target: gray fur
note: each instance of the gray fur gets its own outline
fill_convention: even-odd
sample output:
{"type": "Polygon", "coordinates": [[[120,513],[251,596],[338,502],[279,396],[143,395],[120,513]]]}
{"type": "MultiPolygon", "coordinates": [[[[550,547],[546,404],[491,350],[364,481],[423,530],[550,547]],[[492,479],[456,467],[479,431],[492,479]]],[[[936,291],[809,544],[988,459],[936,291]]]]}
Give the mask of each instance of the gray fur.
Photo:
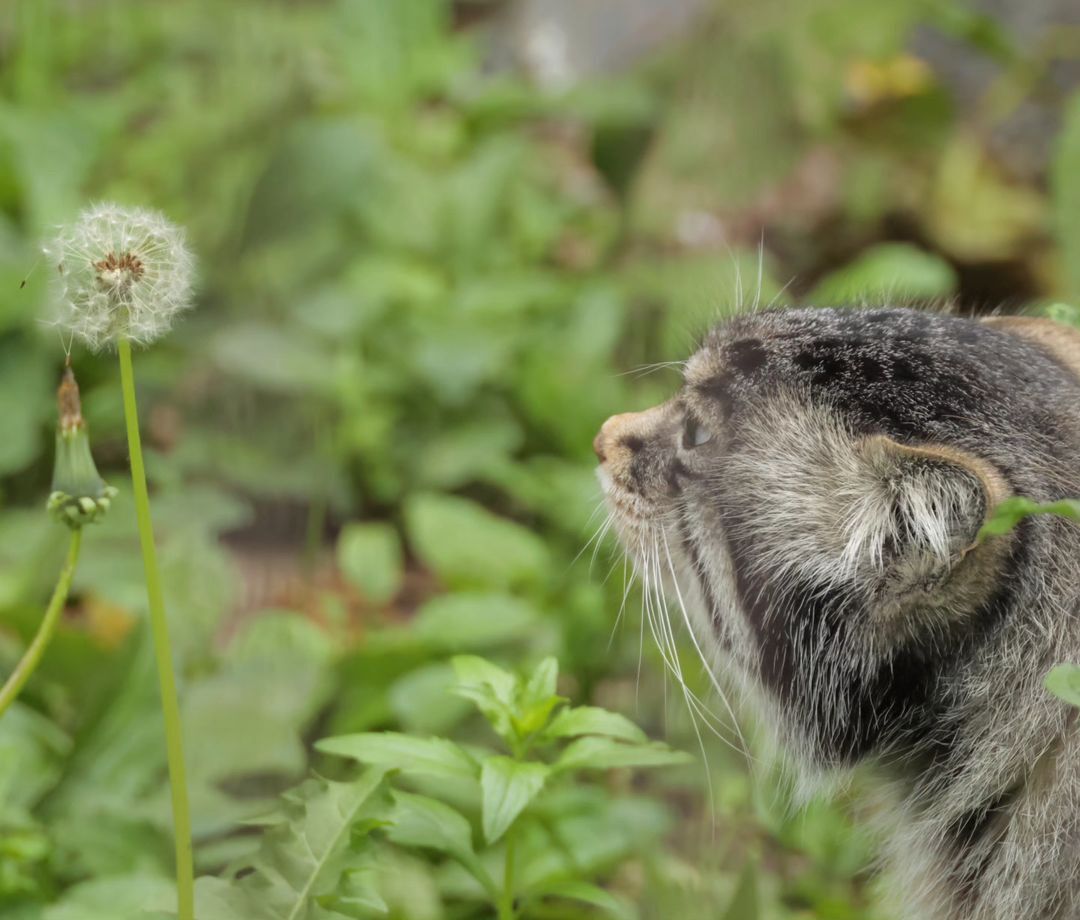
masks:
{"type": "Polygon", "coordinates": [[[679,395],[653,410],[609,419],[597,440],[602,479],[621,538],[650,586],[662,584],[679,616],[687,617],[714,674],[767,723],[808,784],[841,776],[857,767],[877,773],[886,867],[906,917],[987,920],[1080,917],[1080,746],[1073,711],[1044,690],[1043,677],[1055,663],[1080,660],[1080,528],[1058,517],[1029,518],[1011,535],[976,544],[975,536],[994,503],[1012,493],[1045,501],[1080,494],[1080,379],[1054,349],[987,323],[908,310],[783,310],[741,315],[713,330],[687,364],[679,395]]]}

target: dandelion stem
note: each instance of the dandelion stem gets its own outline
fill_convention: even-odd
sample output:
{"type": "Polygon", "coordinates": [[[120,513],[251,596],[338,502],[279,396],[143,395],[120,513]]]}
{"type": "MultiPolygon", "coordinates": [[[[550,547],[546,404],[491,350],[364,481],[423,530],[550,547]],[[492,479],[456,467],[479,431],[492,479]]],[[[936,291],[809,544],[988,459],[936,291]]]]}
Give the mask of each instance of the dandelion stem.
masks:
{"type": "Polygon", "coordinates": [[[66,601],[78,559],[81,545],[82,529],[77,527],[72,529],[68,552],[44,616],[30,645],[0,690],[0,715],[7,711],[37,667],[53,635],[66,601]]]}
{"type": "Polygon", "coordinates": [[[162,587],[158,568],[138,420],[130,341],[122,336],[117,343],[136,512],[143,559],[154,648],[159,679],[163,719],[165,724],[167,757],[172,799],[179,920],[194,920],[193,866],[191,827],[182,740],[180,716],[162,587]]]}

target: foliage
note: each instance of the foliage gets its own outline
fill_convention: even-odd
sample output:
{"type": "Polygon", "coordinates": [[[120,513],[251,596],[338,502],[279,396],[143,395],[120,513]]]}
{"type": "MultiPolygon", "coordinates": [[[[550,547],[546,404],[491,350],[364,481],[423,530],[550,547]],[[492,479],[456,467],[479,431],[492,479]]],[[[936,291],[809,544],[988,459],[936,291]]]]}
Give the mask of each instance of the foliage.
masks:
{"type": "Polygon", "coordinates": [[[456,693],[474,702],[511,754],[473,746],[466,750],[450,740],[384,732],[329,737],[315,744],[319,751],[370,765],[359,778],[347,783],[312,779],[288,795],[254,857],[241,861],[226,879],[206,878],[199,881],[199,916],[215,920],[295,920],[320,917],[386,915],[390,909],[379,891],[378,863],[379,829],[390,845],[433,852],[467,874],[461,893],[469,916],[483,916],[496,909],[505,917],[549,915],[540,908],[550,901],[578,901],[597,906],[616,917],[628,916],[630,907],[592,882],[595,875],[642,848],[667,825],[660,813],[644,824],[625,810],[625,801],[591,794],[567,777],[576,771],[680,764],[687,759],[663,745],[647,742],[642,731],[620,715],[592,707],[566,708],[551,718],[566,701],[556,693],[557,664],[547,658],[524,680],[479,657],[455,657],[456,693]],[[436,792],[426,794],[394,790],[389,801],[384,791],[387,772],[436,792]],[[626,844],[597,848],[599,831],[609,833],[619,827],[626,844]],[[473,827],[481,830],[477,848],[473,827]]]}

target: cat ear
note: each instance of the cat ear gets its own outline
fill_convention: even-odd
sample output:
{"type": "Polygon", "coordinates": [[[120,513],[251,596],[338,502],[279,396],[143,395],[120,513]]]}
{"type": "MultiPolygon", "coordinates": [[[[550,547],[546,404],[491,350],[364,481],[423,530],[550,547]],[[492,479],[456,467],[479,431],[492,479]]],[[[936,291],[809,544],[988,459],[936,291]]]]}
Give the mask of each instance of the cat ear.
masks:
{"type": "Polygon", "coordinates": [[[877,592],[898,599],[937,592],[948,583],[961,561],[977,548],[977,536],[993,507],[1010,493],[1003,477],[990,463],[958,449],[933,445],[913,447],[901,444],[883,435],[866,439],[858,447],[866,481],[870,486],[873,511],[853,517],[860,525],[854,528],[847,552],[852,555],[851,563],[865,572],[867,565],[879,578],[877,592]]]}

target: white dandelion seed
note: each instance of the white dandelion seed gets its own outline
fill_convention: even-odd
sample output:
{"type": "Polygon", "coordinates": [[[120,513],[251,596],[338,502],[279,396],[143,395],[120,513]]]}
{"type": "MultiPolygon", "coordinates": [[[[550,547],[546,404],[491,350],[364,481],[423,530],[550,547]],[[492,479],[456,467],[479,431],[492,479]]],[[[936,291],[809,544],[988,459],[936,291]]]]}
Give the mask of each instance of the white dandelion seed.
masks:
{"type": "Polygon", "coordinates": [[[186,244],[183,230],[155,211],[100,203],[83,211],[74,223],[66,225],[42,248],[53,269],[55,310],[52,322],[96,351],[124,337],[138,344],[148,344],[168,331],[176,315],[190,306],[194,259],[186,244]]]}

